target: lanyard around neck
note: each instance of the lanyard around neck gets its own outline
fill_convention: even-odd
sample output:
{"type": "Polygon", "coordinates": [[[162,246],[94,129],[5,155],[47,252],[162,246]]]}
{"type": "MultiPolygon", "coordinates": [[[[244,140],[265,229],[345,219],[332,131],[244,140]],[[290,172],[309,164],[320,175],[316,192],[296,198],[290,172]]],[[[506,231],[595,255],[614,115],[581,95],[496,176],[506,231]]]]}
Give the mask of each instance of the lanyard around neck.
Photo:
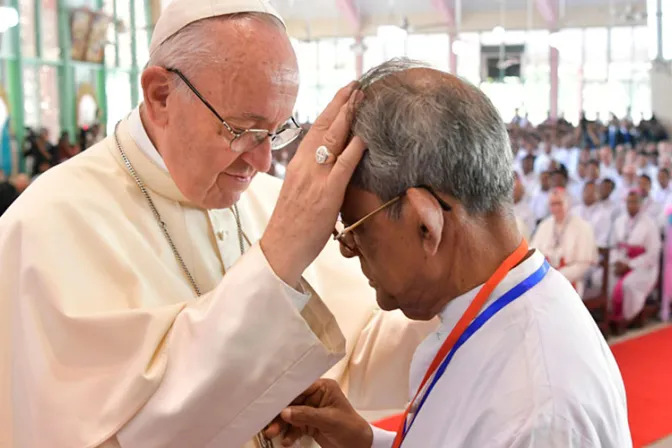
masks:
{"type": "Polygon", "coordinates": [[[515,251],[506,258],[478,292],[476,296],[446,339],[436,355],[419,386],[415,396],[405,411],[403,417],[402,422],[398,430],[394,441],[393,448],[399,448],[403,441],[406,431],[406,422],[412,406],[416,401],[423,390],[428,380],[434,375],[444,359],[447,357],[458,341],[478,315],[481,310],[494,290],[506,276],[512,268],[519,264],[526,256],[528,252],[528,244],[524,239],[515,251]]]}

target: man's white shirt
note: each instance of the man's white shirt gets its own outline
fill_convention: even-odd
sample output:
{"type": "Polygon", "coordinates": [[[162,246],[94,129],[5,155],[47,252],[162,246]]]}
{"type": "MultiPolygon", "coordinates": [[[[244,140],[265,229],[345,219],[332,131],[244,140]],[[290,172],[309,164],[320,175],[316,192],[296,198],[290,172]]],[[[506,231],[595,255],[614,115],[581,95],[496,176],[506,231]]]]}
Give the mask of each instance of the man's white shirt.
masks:
{"type": "MultiPolygon", "coordinates": [[[[559,272],[551,269],[542,281],[505,307],[484,325],[458,350],[417,415],[402,446],[427,448],[460,447],[470,448],[520,446],[576,448],[592,447],[627,448],[633,446],[628,425],[625,390],[618,367],[609,348],[591,316],[570,284],[559,272]]],[[[429,336],[417,350],[412,363],[410,397],[414,396],[423,376],[438,350],[477,293],[479,287],[451,301],[440,314],[442,324],[438,332],[429,336]]],[[[511,271],[494,292],[484,308],[532,274],[545,262],[543,255],[537,251],[533,255],[511,271]]],[[[395,435],[375,428],[373,448],[390,448],[395,435]]]]}

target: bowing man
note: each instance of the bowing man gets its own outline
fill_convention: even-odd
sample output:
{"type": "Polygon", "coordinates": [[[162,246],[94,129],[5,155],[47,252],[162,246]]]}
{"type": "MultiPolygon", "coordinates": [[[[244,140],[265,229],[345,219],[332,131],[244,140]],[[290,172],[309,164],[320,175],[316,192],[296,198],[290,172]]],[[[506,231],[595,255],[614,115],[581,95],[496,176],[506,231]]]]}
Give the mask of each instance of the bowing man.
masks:
{"type": "MultiPolygon", "coordinates": [[[[512,158],[506,128],[492,103],[480,90],[454,76],[405,60],[393,60],[371,70],[361,81],[364,98],[355,112],[353,131],[368,147],[348,187],[340,214],[347,225],[338,235],[344,257],[358,257],[362,270],[375,288],[379,305],[386,310],[400,309],[413,320],[429,320],[439,315],[442,325],[417,348],[411,367],[411,405],[398,422],[397,432],[375,429],[357,414],[334,382],[319,380],[280,415],[292,427],[285,434],[284,447],[305,432],[313,435],[322,447],[420,447],[424,448],[520,446],[557,447],[577,446],[626,448],[631,446],[623,383],[612,353],[577,293],[563,275],[549,265],[541,251],[528,248],[517,227],[512,205],[512,158]]],[[[272,424],[266,435],[279,433],[282,425],[272,424]]]]}
{"type": "Polygon", "coordinates": [[[597,248],[592,227],[589,223],[580,217],[569,213],[568,197],[565,189],[555,188],[549,196],[549,206],[552,214],[540,224],[532,240],[532,246],[540,250],[546,257],[551,265],[567,278],[581,296],[584,290],[584,277],[591,267],[597,263],[597,248]]]}
{"type": "Polygon", "coordinates": [[[632,320],[643,308],[647,297],[655,286],[658,278],[661,246],[661,239],[657,223],[642,209],[643,198],[640,192],[633,189],[628,195],[626,201],[626,213],[622,214],[615,222],[611,238],[610,262],[611,266],[609,283],[612,314],[612,319],[617,322],[626,322],[632,320]]]}

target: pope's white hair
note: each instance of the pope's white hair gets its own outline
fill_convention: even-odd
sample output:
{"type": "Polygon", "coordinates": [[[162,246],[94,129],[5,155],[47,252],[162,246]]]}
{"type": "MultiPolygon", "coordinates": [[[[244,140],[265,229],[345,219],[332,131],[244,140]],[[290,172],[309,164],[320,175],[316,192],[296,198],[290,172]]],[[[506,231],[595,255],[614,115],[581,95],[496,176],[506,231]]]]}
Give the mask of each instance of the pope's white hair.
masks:
{"type": "MultiPolygon", "coordinates": [[[[217,65],[223,62],[220,56],[223,52],[221,46],[221,42],[214,39],[212,27],[218,22],[229,21],[233,22],[244,20],[259,20],[272,25],[285,32],[284,25],[275,17],[269,14],[258,12],[251,12],[247,13],[239,13],[209,18],[191,23],[162,43],[151,55],[146,67],[157,66],[167,68],[174,68],[179,70],[189,79],[193,78],[196,74],[207,66],[217,65]]],[[[187,87],[175,76],[176,87],[186,91],[187,87]]],[[[254,41],[245,43],[245,45],[253,44],[254,41]]]]}

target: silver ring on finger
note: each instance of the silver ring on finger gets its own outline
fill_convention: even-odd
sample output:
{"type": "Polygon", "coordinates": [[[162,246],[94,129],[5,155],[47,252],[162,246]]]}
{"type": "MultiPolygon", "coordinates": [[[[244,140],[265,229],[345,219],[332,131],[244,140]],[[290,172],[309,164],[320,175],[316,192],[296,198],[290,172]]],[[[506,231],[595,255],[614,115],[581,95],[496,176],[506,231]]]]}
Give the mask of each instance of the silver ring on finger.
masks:
{"type": "Polygon", "coordinates": [[[321,165],[332,164],[336,161],[336,156],[331,152],[329,150],[326,146],[322,145],[317,148],[315,155],[316,162],[321,165]]]}

